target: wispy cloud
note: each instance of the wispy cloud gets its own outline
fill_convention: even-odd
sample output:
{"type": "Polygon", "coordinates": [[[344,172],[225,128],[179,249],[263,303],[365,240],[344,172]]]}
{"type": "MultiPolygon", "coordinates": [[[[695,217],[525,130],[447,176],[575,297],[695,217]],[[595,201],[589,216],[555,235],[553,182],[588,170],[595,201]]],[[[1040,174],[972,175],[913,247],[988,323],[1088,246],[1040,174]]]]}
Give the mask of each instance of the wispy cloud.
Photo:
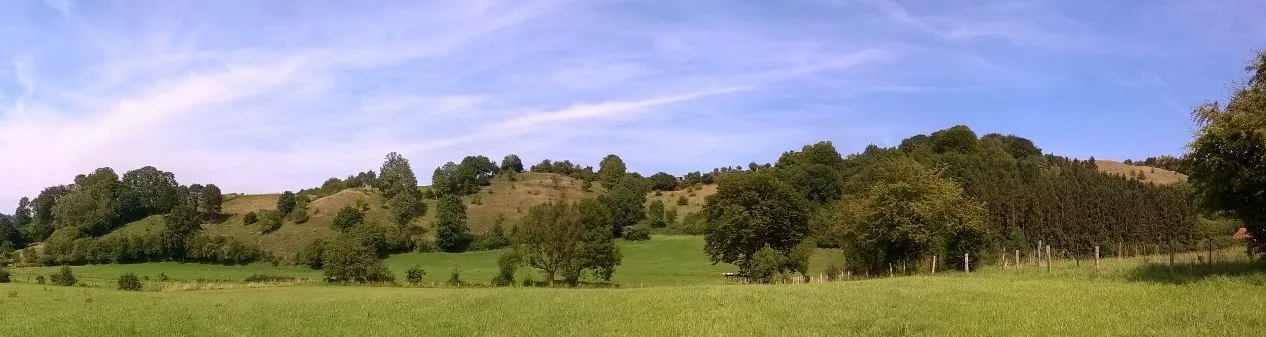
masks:
{"type": "MultiPolygon", "coordinates": [[[[103,165],[125,170],[151,164],[176,173],[182,182],[214,182],[231,192],[259,192],[308,187],[328,177],[376,167],[386,152],[403,151],[425,182],[431,168],[473,153],[494,157],[516,152],[531,161],[546,157],[594,163],[606,153],[620,153],[635,169],[677,172],[776,159],[778,153],[816,139],[832,139],[846,152],[873,142],[889,144],[912,131],[989,119],[974,103],[1011,95],[1033,83],[1074,87],[1080,78],[1146,80],[1145,74],[1189,59],[1129,68],[1128,62],[1174,54],[1138,52],[1172,45],[1159,38],[1144,39],[1130,28],[1160,26],[1182,2],[1148,10],[1157,18],[1124,26],[1054,1],[958,3],[917,3],[888,0],[814,0],[737,5],[719,0],[676,2],[529,0],[456,0],[318,4],[299,1],[241,2],[139,2],[18,0],[0,14],[0,161],[0,207],[103,165]],[[1117,63],[1101,65],[1095,76],[1083,76],[1070,64],[1114,49],[1117,63]]],[[[1186,23],[1192,41],[1207,41],[1218,33],[1259,31],[1264,26],[1242,18],[1204,30],[1186,23]]],[[[1166,87],[1181,93],[1192,75],[1166,69],[1166,87]]],[[[1192,13],[1214,13],[1237,4],[1218,4],[1192,13]]]]}

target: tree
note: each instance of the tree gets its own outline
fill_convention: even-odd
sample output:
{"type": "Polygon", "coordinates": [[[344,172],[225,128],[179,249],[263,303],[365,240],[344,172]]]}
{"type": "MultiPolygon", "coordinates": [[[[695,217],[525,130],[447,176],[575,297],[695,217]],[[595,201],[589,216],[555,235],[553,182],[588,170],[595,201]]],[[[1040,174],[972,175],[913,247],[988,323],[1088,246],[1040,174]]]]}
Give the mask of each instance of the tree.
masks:
{"type": "Polygon", "coordinates": [[[308,206],[310,202],[308,195],[304,194],[296,196],[296,203],[294,209],[285,217],[288,219],[297,224],[303,224],[309,219],[308,210],[308,206]]]}
{"type": "Polygon", "coordinates": [[[362,224],[364,219],[364,215],[362,211],[352,206],[344,206],[334,218],[332,222],[332,227],[337,230],[345,232],[353,228],[362,224]]]}
{"type": "Polygon", "coordinates": [[[201,215],[190,205],[186,204],[182,204],[175,207],[172,212],[164,216],[166,227],[163,232],[164,236],[164,245],[167,249],[169,257],[180,259],[184,258],[189,242],[197,231],[201,228],[201,215]]]}
{"type": "Polygon", "coordinates": [[[115,205],[119,182],[118,177],[111,168],[98,168],[93,173],[86,175],[80,175],[75,178],[75,184],[70,193],[58,199],[55,210],[54,219],[59,226],[73,226],[78,228],[82,231],[94,235],[102,235],[119,225],[115,205]]]}
{"type": "Polygon", "coordinates": [[[708,199],[703,208],[709,226],[705,232],[705,251],[713,263],[730,263],[739,266],[741,274],[750,272],[753,254],[766,246],[785,255],[806,236],[808,213],[806,203],[801,195],[766,170],[728,175],[718,183],[717,193],[708,199]]]}
{"type": "Polygon", "coordinates": [[[621,259],[607,224],[610,214],[602,204],[588,199],[580,204],[571,204],[559,201],[537,205],[530,209],[518,227],[518,245],[516,249],[521,253],[528,265],[541,270],[545,273],[549,284],[553,285],[557,275],[562,274],[569,283],[575,284],[584,270],[591,270],[601,278],[608,279],[621,259]]]}
{"type": "Polygon", "coordinates": [[[611,188],[623,179],[627,173],[627,167],[621,158],[613,153],[603,158],[599,165],[599,171],[597,172],[604,187],[611,188]]]}
{"type": "Polygon", "coordinates": [[[388,205],[392,212],[397,224],[404,225],[416,217],[424,214],[426,209],[423,201],[422,194],[418,187],[416,176],[410,166],[408,160],[397,153],[393,152],[388,154],[381,168],[377,181],[378,187],[388,201],[388,205]]]}
{"type": "Polygon", "coordinates": [[[662,228],[667,225],[664,203],[659,199],[653,201],[647,206],[646,217],[649,222],[649,225],[654,228],[662,228]]]}
{"type": "Polygon", "coordinates": [[[1201,199],[1201,203],[1209,209],[1227,212],[1242,221],[1252,237],[1249,248],[1261,252],[1266,252],[1266,219],[1266,195],[1260,192],[1266,189],[1266,50],[1258,53],[1246,69],[1251,75],[1246,85],[1235,89],[1232,96],[1224,106],[1215,102],[1206,103],[1196,108],[1192,114],[1199,128],[1186,156],[1190,159],[1190,183],[1201,199]]]}
{"type": "Polygon", "coordinates": [[[514,154],[508,154],[503,160],[501,164],[500,171],[505,172],[520,173],[524,171],[524,166],[522,161],[518,155],[514,154]]]}
{"type": "Polygon", "coordinates": [[[207,184],[201,192],[200,203],[203,211],[207,216],[207,218],[212,219],[218,218],[222,212],[223,196],[221,190],[214,184],[207,184]]]}
{"type": "Polygon", "coordinates": [[[297,201],[296,195],[290,191],[285,191],[280,195],[278,199],[276,208],[279,213],[284,215],[289,214],[293,211],[296,205],[297,201]]]}
{"type": "Polygon", "coordinates": [[[141,290],[143,286],[139,278],[133,273],[129,272],[121,275],[117,281],[118,289],[126,291],[137,291],[141,290]]]}
{"type": "Polygon", "coordinates": [[[515,281],[515,273],[518,267],[522,262],[522,258],[516,250],[509,250],[498,257],[498,273],[491,282],[491,285],[501,287],[513,285],[515,281]]]}
{"type": "Polygon", "coordinates": [[[394,282],[394,276],[372,249],[362,244],[359,240],[343,238],[327,242],[321,254],[323,273],[327,282],[340,283],[363,283],[394,282]]]}
{"type": "Polygon", "coordinates": [[[51,280],[51,284],[58,286],[73,286],[79,283],[72,270],[67,266],[63,266],[57,274],[52,275],[51,280]]]}
{"type": "Polygon", "coordinates": [[[125,199],[132,199],[141,211],[140,217],[170,212],[180,201],[178,184],[173,173],[159,170],[152,166],[146,166],[139,169],[126,172],[122,177],[121,183],[123,187],[130,194],[125,199]]]}
{"type": "Polygon", "coordinates": [[[470,241],[470,237],[469,230],[466,223],[467,219],[465,204],[457,196],[449,195],[440,199],[437,206],[436,217],[436,243],[440,249],[449,252],[461,252],[466,249],[470,241]]]}
{"type": "Polygon", "coordinates": [[[636,225],[645,215],[645,208],[646,194],[645,185],[637,178],[626,174],[604,194],[598,199],[609,208],[612,216],[611,229],[614,237],[622,237],[623,228],[636,225]]]}
{"type": "Polygon", "coordinates": [[[658,172],[649,178],[652,185],[652,190],[661,191],[672,191],[677,189],[678,181],[676,177],[670,174],[663,172],[658,172]]]}

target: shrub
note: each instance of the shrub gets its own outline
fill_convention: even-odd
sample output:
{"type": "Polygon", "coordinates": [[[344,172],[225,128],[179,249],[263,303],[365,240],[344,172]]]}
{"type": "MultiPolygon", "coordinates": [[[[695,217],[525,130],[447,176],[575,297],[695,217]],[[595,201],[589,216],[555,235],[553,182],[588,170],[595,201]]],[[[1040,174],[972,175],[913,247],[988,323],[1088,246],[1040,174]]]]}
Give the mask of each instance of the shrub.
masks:
{"type": "Polygon", "coordinates": [[[514,275],[518,267],[522,261],[522,256],[516,251],[512,250],[505,253],[498,257],[498,266],[499,270],[498,275],[494,277],[491,283],[494,286],[504,287],[514,284],[514,275]]]}
{"type": "Polygon", "coordinates": [[[535,281],[530,277],[532,276],[529,275],[525,276],[521,283],[522,286],[526,287],[530,287],[535,286],[535,281]]]}
{"type": "Polygon", "coordinates": [[[262,233],[267,234],[277,230],[282,226],[282,218],[279,212],[273,211],[266,211],[261,214],[259,221],[262,233]]]}
{"type": "Polygon", "coordinates": [[[461,271],[460,266],[455,266],[452,270],[450,274],[450,278],[445,282],[446,285],[451,286],[464,286],[465,282],[460,278],[461,271]]]}
{"type": "Polygon", "coordinates": [[[488,234],[477,236],[471,246],[470,250],[474,251],[491,250],[499,249],[507,247],[511,244],[510,239],[502,226],[498,223],[496,223],[488,234]]]}
{"type": "Polygon", "coordinates": [[[422,267],[418,265],[414,265],[407,270],[406,275],[406,279],[410,284],[417,285],[422,283],[426,272],[422,267]]]}
{"type": "Polygon", "coordinates": [[[838,280],[842,277],[844,273],[844,269],[839,265],[835,264],[831,264],[827,266],[825,271],[826,275],[828,281],[833,281],[838,280]]]}
{"type": "Polygon", "coordinates": [[[663,195],[662,191],[657,191],[659,190],[655,191],[654,196],[663,196],[663,195]]]}
{"type": "Polygon", "coordinates": [[[58,273],[53,275],[51,278],[51,284],[58,286],[73,286],[78,283],[76,278],[74,274],[71,269],[67,266],[63,266],[58,273]]]}
{"type": "Polygon", "coordinates": [[[687,197],[685,196],[680,196],[677,200],[677,205],[682,206],[688,205],[689,203],[689,201],[687,197]]]}
{"type": "Polygon", "coordinates": [[[387,268],[372,248],[362,244],[361,240],[343,238],[329,243],[323,248],[322,261],[325,279],[329,282],[341,283],[346,282],[364,283],[371,282],[394,282],[394,276],[387,268]]]}
{"type": "Polygon", "coordinates": [[[322,268],[322,255],[325,243],[323,239],[318,238],[304,248],[297,254],[296,259],[297,263],[310,267],[311,269],[318,270],[322,268]]]}
{"type": "Polygon", "coordinates": [[[624,229],[623,234],[624,239],[631,241],[644,241],[650,239],[650,230],[644,226],[639,225],[637,226],[629,226],[624,229]]]}
{"type": "Polygon", "coordinates": [[[11,281],[10,278],[10,272],[6,269],[0,268],[0,283],[8,283],[11,281]]]}
{"type": "Polygon", "coordinates": [[[117,282],[119,290],[130,291],[138,291],[142,289],[142,284],[139,278],[133,273],[129,272],[123,274],[119,277],[117,282]]]}
{"type": "Polygon", "coordinates": [[[37,275],[36,278],[37,284],[39,284],[41,285],[45,284],[46,279],[45,276],[41,275],[37,275]]]}
{"type": "Polygon", "coordinates": [[[768,283],[774,280],[776,276],[780,276],[787,263],[787,258],[780,253],[774,250],[768,246],[764,246],[761,250],[757,251],[752,257],[748,269],[748,279],[754,282],[764,283],[768,283]]]}
{"type": "Polygon", "coordinates": [[[415,240],[415,251],[422,253],[431,253],[436,252],[439,250],[437,245],[434,240],[424,237],[420,237],[415,240]]]}
{"type": "Polygon", "coordinates": [[[247,278],[243,281],[250,283],[273,282],[292,282],[296,280],[296,278],[291,276],[274,275],[266,274],[253,274],[247,278]]]}
{"type": "Polygon", "coordinates": [[[247,213],[243,216],[243,221],[244,225],[251,225],[257,223],[259,219],[257,213],[252,211],[247,213]]]}
{"type": "Polygon", "coordinates": [[[364,217],[363,212],[356,208],[351,206],[346,206],[340,210],[334,218],[331,225],[333,229],[341,231],[346,231],[355,227],[363,223],[364,217]]]}
{"type": "Polygon", "coordinates": [[[164,273],[159,273],[161,274],[157,277],[157,281],[162,282],[170,281],[172,279],[164,273]]]}

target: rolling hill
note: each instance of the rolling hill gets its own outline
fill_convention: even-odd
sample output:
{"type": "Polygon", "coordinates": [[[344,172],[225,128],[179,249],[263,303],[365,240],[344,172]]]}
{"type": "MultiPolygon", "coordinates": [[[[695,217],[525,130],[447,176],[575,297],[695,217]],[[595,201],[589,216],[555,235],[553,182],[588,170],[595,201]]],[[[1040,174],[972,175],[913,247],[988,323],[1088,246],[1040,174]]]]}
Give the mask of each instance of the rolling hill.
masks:
{"type": "Polygon", "coordinates": [[[1144,166],[1131,165],[1116,161],[1096,159],[1095,163],[1099,171],[1109,174],[1130,177],[1134,177],[1141,173],[1143,176],[1143,181],[1152,182],[1161,185],[1165,185],[1187,181],[1187,176],[1180,173],[1159,168],[1144,166]]]}
{"type": "MultiPolygon", "coordinates": [[[[204,226],[207,235],[230,236],[245,242],[257,244],[262,249],[282,258],[291,258],[304,247],[319,238],[328,238],[337,234],[330,227],[336,214],[344,207],[356,207],[360,201],[367,206],[366,219],[369,223],[391,224],[391,215],[381,194],[375,189],[353,188],[313,200],[309,204],[309,220],[301,225],[287,220],[278,230],[264,235],[259,225],[246,225],[243,220],[244,214],[275,209],[279,194],[259,194],[255,195],[227,194],[222,209],[225,215],[221,222],[204,226]]],[[[532,206],[558,200],[576,201],[601,195],[603,188],[596,183],[588,190],[583,189],[581,181],[560,174],[524,172],[512,180],[507,176],[499,176],[477,193],[462,198],[467,207],[468,225],[473,234],[484,234],[500,221],[507,228],[517,222],[532,206]]],[[[692,189],[648,194],[647,201],[662,200],[667,209],[677,209],[680,216],[700,210],[705,198],[716,192],[716,185],[706,185],[692,189]],[[687,197],[687,205],[677,205],[680,196],[687,197]]],[[[107,235],[121,235],[140,234],[161,230],[163,223],[162,216],[153,216],[128,224],[107,235]]],[[[433,235],[436,200],[426,200],[428,212],[411,224],[411,231],[433,235]]]]}

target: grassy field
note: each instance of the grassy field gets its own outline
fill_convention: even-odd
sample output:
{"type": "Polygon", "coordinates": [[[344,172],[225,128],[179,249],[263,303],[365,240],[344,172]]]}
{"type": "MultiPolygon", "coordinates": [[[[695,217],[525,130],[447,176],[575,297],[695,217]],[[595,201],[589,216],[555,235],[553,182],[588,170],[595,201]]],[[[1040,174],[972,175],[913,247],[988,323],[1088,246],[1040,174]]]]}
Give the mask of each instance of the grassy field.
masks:
{"type": "Polygon", "coordinates": [[[959,273],[800,285],[728,285],[611,289],[485,288],[471,289],[305,286],[176,292],[123,292],[115,290],[0,284],[0,307],[14,309],[0,318],[7,334],[25,336],[99,335],[108,336],[234,335],[239,336],[285,335],[372,336],[419,335],[624,335],[628,336],[871,335],[989,335],[1166,335],[1171,336],[1254,335],[1266,328],[1266,294],[1260,286],[1231,279],[1176,285],[1016,273],[997,271],[967,275],[959,273]]]}
{"type": "Polygon", "coordinates": [[[1130,165],[1115,161],[1097,159],[1095,162],[1099,171],[1110,174],[1131,177],[1135,176],[1138,172],[1142,172],[1145,181],[1152,182],[1163,185],[1187,181],[1187,176],[1180,173],[1163,169],[1144,166],[1130,165]]]}

